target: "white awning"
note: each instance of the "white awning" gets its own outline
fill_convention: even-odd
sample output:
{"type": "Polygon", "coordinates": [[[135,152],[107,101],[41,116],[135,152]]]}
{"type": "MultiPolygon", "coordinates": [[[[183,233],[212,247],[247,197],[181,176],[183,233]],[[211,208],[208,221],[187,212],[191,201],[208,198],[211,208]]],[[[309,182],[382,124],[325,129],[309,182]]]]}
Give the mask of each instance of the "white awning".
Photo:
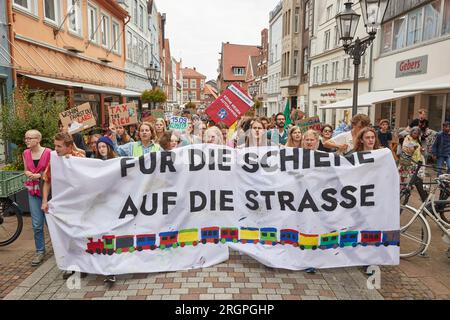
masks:
{"type": "Polygon", "coordinates": [[[406,86],[394,89],[394,92],[399,92],[422,91],[428,91],[443,90],[450,89],[450,75],[435,78],[427,81],[416,83],[406,86]]]}
{"type": "Polygon", "coordinates": [[[139,97],[141,94],[137,92],[128,90],[121,88],[102,86],[90,84],[59,79],[50,78],[46,77],[24,74],[22,74],[23,76],[40,81],[58,85],[73,87],[80,88],[84,90],[93,92],[104,93],[119,95],[126,97],[139,97]]]}
{"type": "MultiPolygon", "coordinates": [[[[368,107],[376,103],[380,103],[394,100],[418,94],[419,92],[395,93],[391,90],[386,90],[384,91],[379,91],[369,92],[358,96],[358,107],[368,107]]],[[[350,98],[331,104],[320,106],[319,109],[345,109],[352,108],[353,104],[353,98],[350,98]]]]}

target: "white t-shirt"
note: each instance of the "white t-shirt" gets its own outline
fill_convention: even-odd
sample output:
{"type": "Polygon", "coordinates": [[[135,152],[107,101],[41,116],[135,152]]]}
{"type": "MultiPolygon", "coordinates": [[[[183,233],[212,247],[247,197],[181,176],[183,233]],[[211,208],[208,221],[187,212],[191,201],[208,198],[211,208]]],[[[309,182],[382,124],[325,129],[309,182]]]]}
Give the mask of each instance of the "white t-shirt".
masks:
{"type": "Polygon", "coordinates": [[[348,146],[345,152],[343,153],[347,153],[350,152],[353,148],[354,147],[353,142],[352,132],[350,131],[349,131],[337,135],[337,136],[330,139],[330,141],[335,143],[336,144],[340,145],[345,144],[348,146]]]}

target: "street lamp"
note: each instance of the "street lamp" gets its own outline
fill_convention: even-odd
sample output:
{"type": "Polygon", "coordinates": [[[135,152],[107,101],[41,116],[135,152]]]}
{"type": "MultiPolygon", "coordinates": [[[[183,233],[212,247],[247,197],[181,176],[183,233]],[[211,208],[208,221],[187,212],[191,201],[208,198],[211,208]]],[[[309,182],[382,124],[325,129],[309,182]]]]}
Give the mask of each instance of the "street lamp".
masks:
{"type": "Polygon", "coordinates": [[[358,101],[358,90],[359,68],[361,62],[361,58],[365,53],[367,49],[372,43],[375,38],[378,29],[381,25],[390,0],[360,0],[361,9],[363,14],[363,18],[367,33],[369,36],[361,41],[358,36],[352,44],[352,42],[355,36],[360,17],[352,8],[353,2],[348,0],[345,4],[345,9],[336,16],[336,20],[339,38],[343,43],[344,51],[353,59],[354,69],[354,79],[353,102],[352,112],[354,117],[357,113],[358,101]]]}
{"type": "Polygon", "coordinates": [[[154,65],[152,61],[147,69],[146,67],[146,70],[147,76],[152,86],[152,89],[154,89],[158,82],[160,75],[161,71],[158,68],[156,64],[154,65]]]}

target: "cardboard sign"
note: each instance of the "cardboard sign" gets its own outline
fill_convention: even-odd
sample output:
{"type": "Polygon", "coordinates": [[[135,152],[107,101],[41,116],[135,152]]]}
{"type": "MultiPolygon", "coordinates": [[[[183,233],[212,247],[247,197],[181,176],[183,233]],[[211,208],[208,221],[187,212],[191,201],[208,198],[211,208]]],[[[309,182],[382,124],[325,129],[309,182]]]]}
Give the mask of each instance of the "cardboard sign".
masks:
{"type": "Polygon", "coordinates": [[[108,106],[109,116],[109,121],[110,125],[121,126],[125,126],[138,123],[137,112],[135,103],[127,103],[129,104],[124,104],[112,106],[108,106]]]}
{"type": "Polygon", "coordinates": [[[154,109],[156,110],[152,110],[151,113],[152,115],[155,119],[162,118],[164,119],[165,113],[166,112],[162,109],[154,109]]]}
{"type": "Polygon", "coordinates": [[[95,126],[96,124],[96,120],[93,113],[89,103],[85,103],[78,106],[64,111],[59,114],[60,119],[63,126],[68,128],[68,133],[73,134],[95,126]]]}
{"type": "Polygon", "coordinates": [[[170,119],[169,130],[177,130],[182,131],[186,130],[186,129],[188,125],[188,118],[184,117],[171,116],[170,119]]]}
{"type": "Polygon", "coordinates": [[[296,124],[301,130],[303,133],[310,129],[317,130],[315,131],[320,131],[321,129],[321,124],[320,120],[318,116],[314,116],[314,117],[307,118],[297,121],[296,124]]]}
{"type": "Polygon", "coordinates": [[[207,115],[216,123],[223,122],[229,127],[246,113],[254,104],[254,103],[248,94],[237,84],[232,84],[224,91],[220,97],[209,106],[206,110],[207,115]]]}

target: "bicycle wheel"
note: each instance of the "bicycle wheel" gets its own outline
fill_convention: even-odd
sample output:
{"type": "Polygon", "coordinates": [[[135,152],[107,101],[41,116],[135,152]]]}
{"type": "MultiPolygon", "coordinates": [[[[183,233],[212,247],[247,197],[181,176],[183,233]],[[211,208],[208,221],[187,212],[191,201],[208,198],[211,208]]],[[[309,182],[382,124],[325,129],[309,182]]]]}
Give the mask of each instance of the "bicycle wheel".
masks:
{"type": "Polygon", "coordinates": [[[448,224],[450,224],[450,210],[447,208],[445,209],[441,212],[439,213],[442,220],[448,224]]]}
{"type": "Polygon", "coordinates": [[[13,201],[8,198],[0,199],[0,246],[5,246],[10,244],[18,238],[21,233],[23,226],[23,220],[21,212],[19,208],[13,201]]]}
{"type": "Polygon", "coordinates": [[[423,216],[419,215],[415,218],[413,222],[408,226],[409,222],[413,219],[416,214],[416,210],[411,207],[402,205],[400,211],[401,211],[400,218],[400,226],[401,224],[400,233],[400,258],[407,258],[412,257],[422,252],[425,248],[428,242],[429,238],[429,229],[428,224],[423,216]]]}

